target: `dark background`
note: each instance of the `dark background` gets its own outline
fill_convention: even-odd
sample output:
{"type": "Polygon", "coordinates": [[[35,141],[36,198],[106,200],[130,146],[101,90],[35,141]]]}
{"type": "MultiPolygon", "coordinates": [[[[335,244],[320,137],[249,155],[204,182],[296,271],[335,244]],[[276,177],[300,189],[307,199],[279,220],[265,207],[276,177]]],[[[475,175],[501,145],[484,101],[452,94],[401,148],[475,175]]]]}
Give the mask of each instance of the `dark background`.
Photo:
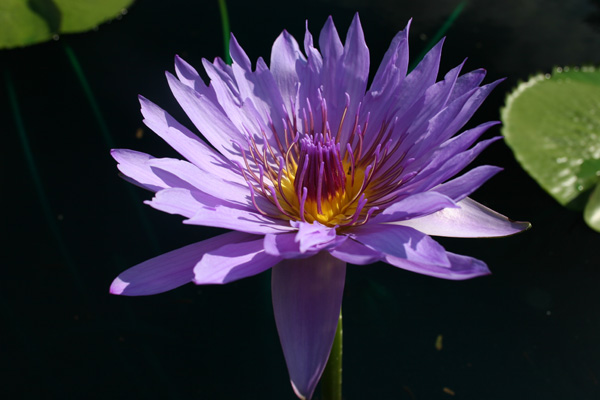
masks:
{"type": "MultiPolygon", "coordinates": [[[[136,94],[143,94],[192,127],[168,91],[163,70],[171,70],[175,53],[200,69],[202,59],[223,55],[218,1],[139,0],[121,20],[99,26],[97,30],[22,49],[0,51],[0,68],[4,76],[0,87],[2,262],[0,297],[0,392],[9,399],[294,399],[272,316],[269,272],[224,286],[185,286],[162,295],[134,298],[108,295],[109,283],[123,270],[156,255],[211,236],[221,231],[182,225],[180,217],[161,213],[141,203],[152,195],[119,179],[109,147],[131,148],[160,156],[176,156],[175,152],[143,126],[136,94]],[[79,62],[97,102],[97,112],[87,98],[68,55],[69,48],[79,62]],[[10,94],[15,94],[24,129],[19,131],[10,94]],[[26,136],[32,158],[28,159],[22,131],[26,136]]],[[[344,302],[344,398],[350,400],[379,399],[600,399],[600,255],[600,235],[586,226],[580,213],[561,208],[520,167],[502,141],[484,152],[475,163],[499,165],[506,168],[471,197],[513,218],[532,221],[533,229],[517,236],[497,239],[439,239],[448,250],[486,260],[494,274],[465,282],[444,281],[411,273],[383,264],[349,267],[344,302]],[[434,345],[438,335],[443,335],[443,349],[439,352],[434,345]]],[[[465,71],[483,67],[490,72],[485,82],[506,77],[468,126],[497,119],[507,91],[533,73],[550,71],[553,66],[600,62],[599,3],[591,0],[561,1],[508,0],[500,2],[470,1],[448,32],[442,63],[442,74],[469,56],[465,71]]],[[[262,55],[268,61],[272,43],[283,28],[302,40],[306,18],[315,38],[328,15],[332,15],[343,39],[355,11],[359,11],[375,69],[394,34],[413,16],[410,40],[412,57],[416,57],[460,2],[456,0],[421,1],[363,0],[248,1],[228,0],[231,29],[253,60],[262,55]]],[[[499,127],[486,135],[498,135],[499,127]]]]}

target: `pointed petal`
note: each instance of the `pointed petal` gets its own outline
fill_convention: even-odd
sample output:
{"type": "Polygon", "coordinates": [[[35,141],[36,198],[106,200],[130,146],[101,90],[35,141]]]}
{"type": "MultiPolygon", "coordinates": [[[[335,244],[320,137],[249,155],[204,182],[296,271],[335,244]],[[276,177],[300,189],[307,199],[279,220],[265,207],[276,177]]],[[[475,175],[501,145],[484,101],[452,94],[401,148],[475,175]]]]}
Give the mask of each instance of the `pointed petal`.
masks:
{"type": "Polygon", "coordinates": [[[118,162],[117,166],[120,172],[130,179],[137,185],[151,191],[156,192],[167,187],[165,183],[150,170],[147,166],[147,161],[154,159],[154,157],[144,153],[126,149],[111,149],[111,156],[118,162]]]}
{"type": "Polygon", "coordinates": [[[531,224],[527,222],[523,222],[513,221],[506,217],[488,208],[469,198],[466,198],[456,204],[461,208],[446,208],[428,216],[403,221],[395,222],[394,224],[409,226],[422,232],[428,235],[452,237],[472,238],[479,237],[497,237],[515,234],[530,228],[531,224]]]}
{"type": "MultiPolygon", "coordinates": [[[[217,173],[212,173],[204,171],[192,164],[182,160],[166,158],[148,160],[146,164],[153,174],[170,187],[186,188],[192,190],[198,190],[215,197],[237,205],[242,208],[246,208],[250,210],[254,210],[253,206],[251,202],[249,190],[247,184],[235,183],[217,173]]],[[[212,167],[215,170],[220,167],[212,167]]]]}
{"type": "Polygon", "coordinates": [[[236,243],[236,246],[245,241],[250,239],[254,236],[238,232],[229,232],[161,255],[141,263],[121,273],[113,282],[110,289],[110,293],[119,295],[136,296],[158,294],[173,289],[192,281],[194,277],[193,268],[206,252],[225,245],[236,243]]]}
{"type": "Polygon", "coordinates": [[[234,147],[233,142],[243,145],[247,142],[244,137],[236,128],[229,118],[223,113],[222,107],[216,104],[208,97],[200,94],[182,83],[170,73],[166,73],[168,83],[174,96],[192,122],[208,141],[221,153],[235,160],[241,160],[239,150],[234,147]]]}
{"type": "Polygon", "coordinates": [[[450,265],[444,266],[414,262],[402,258],[391,256],[386,256],[385,261],[394,266],[413,272],[438,278],[453,280],[463,280],[490,274],[491,273],[485,263],[479,260],[469,257],[446,252],[450,265]]]}
{"type": "Polygon", "coordinates": [[[458,177],[451,180],[436,187],[431,190],[447,196],[457,202],[463,199],[472,193],[482,185],[489,179],[502,170],[502,168],[494,166],[484,165],[475,168],[458,177]]]}
{"type": "Polygon", "coordinates": [[[223,284],[258,274],[270,268],[281,260],[281,258],[272,256],[265,253],[263,246],[263,238],[239,243],[235,243],[227,244],[218,248],[213,248],[207,251],[193,269],[194,275],[193,281],[197,284],[223,284]]]}
{"type": "Polygon", "coordinates": [[[313,255],[323,250],[328,250],[334,248],[346,240],[347,236],[337,236],[335,228],[327,227],[322,225],[317,222],[311,223],[293,221],[291,224],[294,228],[298,228],[298,232],[286,234],[266,234],[264,241],[264,245],[265,251],[269,254],[286,258],[305,258],[313,255]]]}
{"type": "Polygon", "coordinates": [[[310,399],[326,365],[334,338],[340,312],[345,278],[345,263],[333,257],[328,252],[322,252],[312,258],[284,260],[272,268],[272,292],[274,313],[277,327],[292,385],[298,397],[302,399],[310,399]]]}
{"type": "Polygon", "coordinates": [[[423,233],[415,229],[404,226],[393,224],[370,224],[352,230],[351,234],[352,238],[377,252],[382,253],[387,257],[400,258],[416,263],[436,265],[444,267],[449,267],[449,262],[447,258],[445,249],[438,243],[430,237],[423,233]]]}
{"type": "Polygon", "coordinates": [[[211,148],[202,140],[188,129],[178,122],[164,110],[142,96],[139,96],[144,123],[178,152],[184,157],[198,167],[213,174],[217,174],[223,178],[234,182],[241,183],[246,183],[239,175],[238,171],[229,160],[211,148]]]}
{"type": "Polygon", "coordinates": [[[296,97],[299,83],[304,81],[303,76],[299,76],[299,72],[303,71],[306,64],[306,59],[302,53],[296,39],[286,31],[283,31],[275,41],[272,48],[270,64],[270,70],[277,85],[288,110],[292,110],[290,100],[297,101],[296,97]]]}
{"type": "Polygon", "coordinates": [[[187,217],[189,219],[182,221],[186,224],[217,227],[241,231],[255,234],[280,233],[293,230],[287,221],[267,217],[245,208],[199,191],[193,191],[182,188],[168,188],[157,192],[152,200],[144,202],[158,210],[187,217]]]}
{"type": "Polygon", "coordinates": [[[377,251],[366,246],[361,243],[349,238],[338,246],[329,251],[331,255],[345,262],[357,265],[364,265],[373,263],[382,260],[384,256],[381,252],[377,251]]]}
{"type": "Polygon", "coordinates": [[[404,220],[418,217],[424,215],[431,214],[447,207],[455,207],[454,201],[448,197],[440,193],[431,191],[416,194],[405,198],[395,203],[388,207],[381,213],[374,217],[372,221],[378,223],[404,220]]]}
{"type": "Polygon", "coordinates": [[[193,67],[176,54],[175,59],[175,69],[178,79],[187,86],[193,89],[200,94],[208,97],[216,103],[216,97],[213,88],[206,85],[198,73],[193,67]]]}

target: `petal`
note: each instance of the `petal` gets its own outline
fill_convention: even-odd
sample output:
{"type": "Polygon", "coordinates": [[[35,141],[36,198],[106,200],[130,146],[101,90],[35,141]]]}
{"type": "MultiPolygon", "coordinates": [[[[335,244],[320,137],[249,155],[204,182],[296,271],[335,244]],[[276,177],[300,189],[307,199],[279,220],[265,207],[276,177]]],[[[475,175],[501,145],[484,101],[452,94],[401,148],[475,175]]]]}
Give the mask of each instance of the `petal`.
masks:
{"type": "Polygon", "coordinates": [[[264,241],[265,251],[269,254],[286,258],[304,258],[312,256],[322,250],[326,250],[334,248],[347,239],[347,236],[337,236],[335,228],[326,227],[317,222],[311,223],[291,221],[291,225],[299,230],[297,232],[285,234],[266,234],[264,241]]]}
{"type": "Polygon", "coordinates": [[[446,266],[414,262],[406,259],[392,256],[386,256],[385,261],[392,265],[406,270],[433,277],[452,280],[463,280],[489,274],[491,273],[485,263],[479,260],[469,257],[446,252],[450,265],[446,266]]]}
{"type": "Polygon", "coordinates": [[[452,93],[448,101],[449,103],[453,101],[464,94],[477,87],[482,82],[486,75],[486,70],[482,69],[478,69],[460,76],[457,80],[453,88],[452,93]]]}
{"type": "Polygon", "coordinates": [[[418,217],[424,215],[431,214],[447,207],[455,207],[455,202],[448,197],[440,193],[430,191],[416,194],[405,198],[395,203],[388,207],[382,212],[373,218],[373,222],[379,223],[404,220],[418,217]]]}
{"type": "Polygon", "coordinates": [[[261,273],[281,261],[281,257],[276,257],[266,254],[263,247],[263,239],[261,238],[256,240],[227,244],[218,248],[214,248],[207,251],[193,269],[194,275],[193,283],[200,284],[223,284],[261,273]]]}
{"type": "Polygon", "coordinates": [[[323,89],[323,96],[326,102],[329,125],[336,132],[342,121],[340,141],[341,148],[345,148],[350,133],[353,129],[354,117],[365,94],[369,70],[369,51],[366,43],[358,14],[355,15],[347,34],[342,54],[333,62],[324,64],[323,89]],[[342,119],[345,114],[348,119],[342,119]]]}
{"type": "Polygon", "coordinates": [[[303,70],[306,63],[306,59],[300,50],[299,46],[295,38],[286,31],[283,31],[275,41],[271,52],[270,69],[274,79],[279,89],[288,110],[292,110],[291,100],[297,101],[296,97],[299,83],[304,81],[303,76],[299,77],[299,72],[303,70]]]}
{"type": "Polygon", "coordinates": [[[246,183],[239,175],[237,168],[226,158],[211,148],[197,136],[177,121],[165,111],[150,101],[140,96],[141,111],[144,118],[144,123],[178,152],[184,157],[198,167],[213,174],[218,175],[224,179],[238,183],[246,183]]]}
{"type": "Polygon", "coordinates": [[[146,189],[155,192],[168,187],[162,180],[151,171],[147,164],[148,161],[154,159],[154,157],[144,153],[126,149],[111,149],[111,156],[118,162],[117,166],[120,172],[130,179],[133,183],[146,189]]]}
{"type": "Polygon", "coordinates": [[[449,267],[449,262],[443,247],[434,240],[425,234],[415,229],[405,226],[390,224],[369,224],[352,230],[351,235],[353,239],[380,253],[384,254],[384,259],[393,258],[399,258],[421,264],[429,264],[444,267],[449,267]]]}
{"type": "Polygon", "coordinates": [[[242,160],[238,150],[234,147],[233,142],[245,145],[246,141],[243,135],[239,132],[231,121],[223,112],[221,107],[215,103],[208,97],[200,94],[182,83],[168,72],[166,74],[167,80],[172,92],[179,104],[196,127],[211,144],[221,153],[235,160],[242,160]]]}
{"type": "Polygon", "coordinates": [[[194,216],[184,221],[185,224],[209,226],[242,231],[250,233],[262,235],[272,233],[283,233],[293,230],[288,221],[271,218],[257,213],[230,207],[221,204],[213,207],[208,206],[200,207],[194,216]]]}
{"type": "Polygon", "coordinates": [[[175,57],[175,69],[178,79],[184,84],[189,87],[193,89],[197,92],[210,98],[216,101],[216,96],[213,88],[206,85],[195,69],[189,64],[177,55],[175,57]]]}
{"type": "Polygon", "coordinates": [[[192,191],[182,188],[169,188],[157,192],[153,199],[145,203],[156,209],[172,214],[178,214],[189,218],[183,222],[187,224],[217,227],[262,235],[268,233],[280,233],[293,230],[287,221],[271,218],[236,206],[223,200],[198,191],[192,191]]]}
{"type": "Polygon", "coordinates": [[[334,338],[340,312],[346,271],[345,263],[333,257],[328,252],[322,252],[312,258],[284,260],[272,268],[272,296],[276,324],[293,388],[299,398],[310,399],[326,365],[334,338]]]}
{"type": "Polygon", "coordinates": [[[369,90],[369,95],[375,98],[381,96],[385,93],[387,98],[394,93],[398,85],[406,75],[408,68],[408,62],[409,58],[408,49],[408,34],[411,22],[410,20],[405,29],[396,34],[384,56],[382,61],[375,75],[369,90]]]}
{"type": "Polygon", "coordinates": [[[445,195],[457,202],[462,200],[473,192],[489,179],[502,170],[502,168],[494,166],[484,165],[475,168],[457,178],[455,178],[432,189],[434,191],[445,195]]]}
{"type": "Polygon", "coordinates": [[[364,265],[373,263],[381,260],[385,256],[380,252],[372,249],[366,246],[361,243],[349,238],[338,246],[329,251],[331,255],[345,262],[357,265],[364,265]]]}
{"type": "Polygon", "coordinates": [[[110,293],[114,294],[131,296],[150,295],[164,292],[178,287],[192,281],[194,277],[194,268],[205,252],[233,243],[238,246],[243,242],[252,238],[252,235],[236,232],[229,232],[161,255],[141,263],[121,273],[113,282],[110,288],[110,293]]]}
{"type": "Polygon", "coordinates": [[[495,237],[511,235],[530,228],[531,224],[527,222],[521,222],[513,221],[506,217],[484,206],[469,198],[466,198],[456,204],[460,208],[446,208],[428,216],[397,222],[393,223],[400,225],[409,226],[422,232],[428,235],[452,237],[472,238],[479,237],[495,237]]]}
{"type": "Polygon", "coordinates": [[[214,197],[222,199],[228,202],[236,204],[243,208],[253,209],[247,184],[242,184],[230,181],[217,174],[212,174],[204,171],[192,164],[181,160],[166,158],[148,160],[146,164],[151,169],[154,174],[171,187],[178,187],[201,191],[214,197]]]}

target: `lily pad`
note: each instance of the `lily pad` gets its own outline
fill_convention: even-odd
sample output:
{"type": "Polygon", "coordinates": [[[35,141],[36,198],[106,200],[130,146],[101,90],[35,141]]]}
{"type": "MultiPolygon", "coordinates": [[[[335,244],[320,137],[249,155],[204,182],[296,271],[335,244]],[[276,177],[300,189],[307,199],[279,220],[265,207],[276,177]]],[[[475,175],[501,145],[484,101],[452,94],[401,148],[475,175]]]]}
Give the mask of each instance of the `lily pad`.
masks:
{"type": "Polygon", "coordinates": [[[507,96],[506,105],[501,114],[503,125],[503,134],[522,167],[553,197],[562,205],[577,205],[576,199],[581,196],[587,196],[588,192],[597,185],[600,174],[600,70],[590,67],[581,68],[555,68],[552,74],[540,74],[519,85],[514,91],[507,96]]]}
{"type": "Polygon", "coordinates": [[[0,5],[0,49],[25,46],[49,40],[59,34],[80,32],[92,29],[102,23],[119,16],[130,6],[133,0],[1,0],[0,5]]]}

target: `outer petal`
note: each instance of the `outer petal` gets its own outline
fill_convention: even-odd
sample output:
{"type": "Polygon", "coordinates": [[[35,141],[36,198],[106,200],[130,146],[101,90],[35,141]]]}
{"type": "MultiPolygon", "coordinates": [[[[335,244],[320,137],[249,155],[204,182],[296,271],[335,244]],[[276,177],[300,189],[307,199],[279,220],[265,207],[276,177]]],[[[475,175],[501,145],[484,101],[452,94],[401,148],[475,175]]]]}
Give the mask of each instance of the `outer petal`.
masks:
{"type": "Polygon", "coordinates": [[[229,232],[161,255],[139,264],[121,273],[113,282],[110,288],[110,293],[131,296],[150,295],[164,292],[178,287],[192,281],[194,277],[193,269],[205,253],[219,247],[235,243],[235,246],[240,246],[245,241],[252,239],[252,235],[236,232],[229,232]]]}
{"type": "Polygon", "coordinates": [[[450,267],[412,262],[405,259],[392,256],[386,256],[385,261],[394,266],[417,273],[444,279],[455,280],[463,280],[490,274],[488,267],[484,262],[470,257],[459,255],[447,252],[447,256],[450,263],[450,267]]]}
{"type": "Polygon", "coordinates": [[[223,179],[233,182],[245,184],[245,181],[239,175],[238,169],[226,158],[211,148],[201,139],[177,121],[165,111],[153,103],[141,96],[140,97],[141,111],[144,117],[144,123],[172,147],[188,160],[198,167],[213,174],[217,175],[223,179]]]}
{"type": "Polygon", "coordinates": [[[168,187],[160,178],[155,175],[147,165],[147,161],[154,159],[154,157],[144,153],[126,149],[111,149],[111,156],[118,162],[117,166],[120,172],[130,179],[130,181],[143,188],[155,192],[168,187]]]}
{"type": "Polygon", "coordinates": [[[296,101],[296,97],[299,83],[304,81],[304,77],[299,75],[307,63],[306,59],[300,50],[299,46],[295,38],[286,31],[283,31],[281,35],[274,42],[271,54],[270,69],[274,79],[280,91],[288,110],[294,111],[290,102],[292,100],[296,101]]]}
{"type": "Polygon", "coordinates": [[[239,150],[235,149],[231,142],[234,141],[243,145],[246,143],[244,136],[239,132],[231,121],[223,113],[222,108],[214,103],[212,99],[199,93],[185,85],[172,75],[170,73],[166,73],[167,80],[173,94],[182,108],[197,128],[212,145],[221,153],[235,160],[241,160],[239,150]]]}
{"type": "Polygon", "coordinates": [[[265,251],[269,254],[286,258],[304,258],[309,257],[323,250],[331,249],[337,246],[348,238],[345,236],[337,236],[335,228],[326,227],[316,222],[311,224],[304,222],[292,222],[291,224],[294,228],[298,228],[298,232],[285,234],[266,234],[264,241],[264,245],[265,251]]]}
{"type": "Polygon", "coordinates": [[[352,238],[373,250],[385,255],[384,259],[391,258],[405,259],[409,262],[446,267],[450,266],[446,253],[443,247],[427,235],[410,227],[392,224],[370,224],[354,229],[351,234],[352,238]]]}
{"type": "Polygon", "coordinates": [[[373,263],[381,260],[385,256],[380,252],[372,249],[352,239],[348,239],[330,251],[331,255],[345,262],[358,265],[364,265],[373,263]]]}
{"type": "Polygon", "coordinates": [[[333,257],[328,252],[322,252],[308,259],[296,259],[283,261],[274,267],[272,273],[272,293],[275,318],[293,389],[301,399],[310,399],[325,367],[334,338],[341,306],[346,270],[345,263],[333,257]]]}
{"type": "Polygon", "coordinates": [[[388,207],[380,214],[373,218],[373,222],[381,223],[404,220],[418,217],[424,215],[431,214],[447,207],[455,207],[454,201],[448,197],[440,193],[434,192],[423,192],[407,197],[388,207]]]}
{"type": "Polygon", "coordinates": [[[436,187],[432,190],[445,195],[457,202],[465,198],[473,192],[489,179],[502,170],[502,168],[494,166],[484,165],[475,168],[458,177],[451,180],[436,187]]]}
{"type": "Polygon", "coordinates": [[[446,208],[428,216],[403,221],[395,222],[394,224],[412,227],[428,235],[465,238],[472,237],[495,237],[511,235],[530,228],[531,224],[527,222],[521,222],[513,221],[502,215],[488,208],[469,198],[466,198],[456,204],[460,208],[446,208]]]}
{"type": "Polygon", "coordinates": [[[233,204],[198,191],[192,191],[182,188],[169,188],[157,192],[154,198],[146,203],[156,209],[172,214],[178,214],[189,218],[183,222],[187,224],[210,226],[236,230],[256,234],[276,233],[294,230],[285,221],[273,219],[245,209],[237,207],[233,204]]]}
{"type": "Polygon", "coordinates": [[[272,256],[265,253],[263,246],[263,241],[261,237],[260,239],[240,243],[228,244],[218,248],[207,251],[194,268],[194,283],[199,284],[224,284],[260,273],[270,268],[281,260],[281,258],[272,256]]]}

